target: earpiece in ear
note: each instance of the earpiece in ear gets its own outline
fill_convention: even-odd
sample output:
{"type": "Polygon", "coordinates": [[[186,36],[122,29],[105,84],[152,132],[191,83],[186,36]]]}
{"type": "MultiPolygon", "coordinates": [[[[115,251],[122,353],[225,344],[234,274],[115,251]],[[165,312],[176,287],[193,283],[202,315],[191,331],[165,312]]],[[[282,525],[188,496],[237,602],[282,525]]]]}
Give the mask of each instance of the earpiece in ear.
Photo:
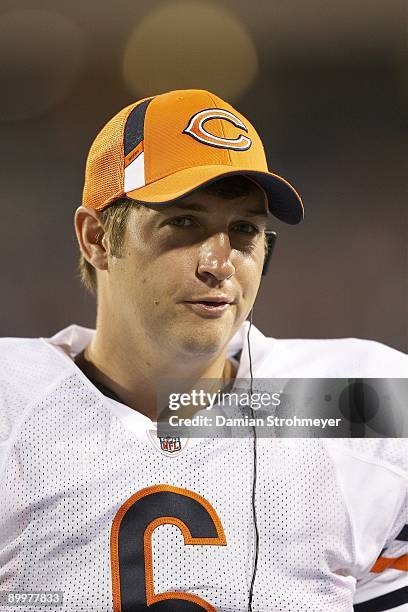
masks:
{"type": "Polygon", "coordinates": [[[271,230],[265,230],[265,234],[268,246],[268,251],[265,257],[262,273],[263,276],[266,275],[270,263],[271,257],[273,252],[277,237],[277,233],[271,230]]]}

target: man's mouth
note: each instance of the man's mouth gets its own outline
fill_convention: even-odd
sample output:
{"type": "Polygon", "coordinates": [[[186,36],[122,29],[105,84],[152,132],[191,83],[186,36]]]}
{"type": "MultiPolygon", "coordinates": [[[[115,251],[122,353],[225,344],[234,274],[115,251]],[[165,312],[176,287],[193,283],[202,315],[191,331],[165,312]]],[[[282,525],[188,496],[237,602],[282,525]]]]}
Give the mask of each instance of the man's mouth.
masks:
{"type": "Polygon", "coordinates": [[[199,298],[192,300],[187,301],[190,303],[201,303],[205,304],[214,305],[216,306],[222,304],[230,304],[234,301],[226,296],[223,295],[219,296],[211,296],[199,298]]]}
{"type": "Polygon", "coordinates": [[[204,306],[208,306],[211,308],[222,308],[225,306],[229,306],[229,303],[227,302],[213,302],[201,301],[199,302],[190,302],[190,304],[201,304],[204,306]]]}
{"type": "Polygon", "coordinates": [[[214,307],[222,306],[230,303],[228,302],[219,302],[203,300],[201,301],[202,300],[198,301],[191,302],[189,303],[194,303],[206,305],[214,307]]]}
{"type": "Polygon", "coordinates": [[[185,303],[191,306],[194,311],[200,314],[207,315],[217,315],[221,314],[225,311],[231,306],[233,302],[229,298],[225,297],[218,297],[216,298],[204,298],[200,300],[196,300],[186,301],[185,303]]]}

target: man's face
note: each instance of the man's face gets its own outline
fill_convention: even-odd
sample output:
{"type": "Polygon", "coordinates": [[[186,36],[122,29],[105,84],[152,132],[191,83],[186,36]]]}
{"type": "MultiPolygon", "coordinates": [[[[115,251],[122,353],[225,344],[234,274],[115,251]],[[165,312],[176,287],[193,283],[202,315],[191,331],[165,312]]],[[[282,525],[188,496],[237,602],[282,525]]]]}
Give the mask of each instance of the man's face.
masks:
{"type": "Polygon", "coordinates": [[[264,258],[264,231],[267,219],[267,203],[263,193],[255,184],[248,195],[228,199],[199,190],[170,205],[150,205],[130,212],[124,238],[123,257],[110,257],[106,289],[112,312],[125,326],[123,332],[138,341],[145,341],[158,345],[164,350],[197,356],[202,355],[213,356],[220,352],[248,316],[258,292],[264,258]]]}

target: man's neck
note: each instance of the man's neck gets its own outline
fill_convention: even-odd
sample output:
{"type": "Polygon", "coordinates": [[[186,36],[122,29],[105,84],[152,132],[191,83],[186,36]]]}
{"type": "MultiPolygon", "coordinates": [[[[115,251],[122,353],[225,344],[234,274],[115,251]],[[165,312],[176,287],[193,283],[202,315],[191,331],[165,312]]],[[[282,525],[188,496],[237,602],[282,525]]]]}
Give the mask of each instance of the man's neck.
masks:
{"type": "Polygon", "coordinates": [[[203,359],[187,360],[183,363],[176,358],[172,361],[157,363],[155,368],[153,359],[144,359],[140,358],[131,360],[126,353],[116,350],[110,350],[96,335],[90,345],[75,357],[75,363],[93,383],[97,385],[101,390],[106,389],[105,394],[118,400],[133,409],[156,421],[159,412],[165,406],[158,406],[158,394],[161,379],[172,380],[171,393],[184,393],[190,391],[194,388],[203,388],[199,381],[205,380],[205,390],[222,390],[236,376],[237,370],[234,364],[226,358],[226,350],[210,360],[203,359]],[[186,387],[186,381],[198,381],[192,386],[186,387]]]}

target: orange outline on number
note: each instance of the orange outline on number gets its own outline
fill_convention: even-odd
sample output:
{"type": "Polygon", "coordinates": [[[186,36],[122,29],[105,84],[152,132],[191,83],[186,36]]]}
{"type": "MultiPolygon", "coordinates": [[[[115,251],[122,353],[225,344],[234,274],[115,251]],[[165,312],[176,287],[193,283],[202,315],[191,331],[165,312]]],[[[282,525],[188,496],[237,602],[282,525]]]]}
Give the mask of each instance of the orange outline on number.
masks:
{"type": "Polygon", "coordinates": [[[169,485],[156,485],[142,489],[130,497],[121,507],[115,516],[112,526],[110,541],[111,551],[112,582],[113,598],[113,612],[121,612],[120,576],[118,546],[118,535],[121,522],[128,509],[143,497],[152,494],[166,491],[194,499],[204,508],[210,516],[216,528],[217,538],[193,538],[186,524],[176,517],[161,517],[153,521],[146,527],[144,535],[144,551],[146,582],[146,601],[148,607],[156,602],[168,599],[180,599],[196,603],[208,612],[216,612],[215,608],[203,599],[191,593],[181,592],[168,592],[155,594],[154,589],[152,546],[152,534],[157,527],[163,524],[172,524],[178,527],[182,533],[186,545],[213,545],[218,546],[227,544],[224,531],[220,520],[215,510],[205,498],[195,492],[169,485]]]}

